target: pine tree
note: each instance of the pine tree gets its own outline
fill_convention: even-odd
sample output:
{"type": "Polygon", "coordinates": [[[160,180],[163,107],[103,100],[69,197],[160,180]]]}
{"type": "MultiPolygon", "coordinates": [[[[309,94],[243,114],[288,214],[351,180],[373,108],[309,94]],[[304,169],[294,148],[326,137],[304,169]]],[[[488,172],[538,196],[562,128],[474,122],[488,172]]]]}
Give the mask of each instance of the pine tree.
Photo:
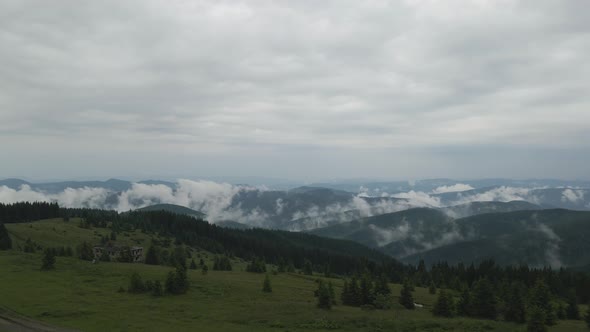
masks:
{"type": "Polygon", "coordinates": [[[567,319],[575,320],[579,320],[580,319],[580,315],[577,298],[576,294],[573,291],[569,293],[567,301],[568,304],[566,310],[566,315],[567,319]]]}
{"type": "Polygon", "coordinates": [[[429,293],[434,295],[435,293],[436,295],[436,286],[434,282],[435,281],[431,281],[429,288],[429,293]]]}
{"type": "Polygon", "coordinates": [[[332,282],[330,280],[327,285],[328,285],[328,290],[330,297],[332,306],[337,304],[336,299],[336,297],[332,282]]]}
{"type": "Polygon", "coordinates": [[[514,283],[510,288],[509,293],[507,296],[506,307],[504,315],[505,316],[505,320],[518,323],[524,323],[526,320],[526,312],[524,295],[522,290],[525,286],[519,283],[514,283]]]}
{"type": "Polygon", "coordinates": [[[262,291],[267,293],[271,293],[272,291],[272,289],[270,279],[268,274],[266,274],[264,279],[262,291]]]}
{"type": "Polygon", "coordinates": [[[161,282],[158,280],[157,279],[154,283],[152,293],[152,295],[157,296],[162,296],[163,294],[163,288],[161,282]]]}
{"type": "Polygon", "coordinates": [[[497,310],[497,300],[492,285],[487,278],[483,278],[478,281],[474,286],[472,297],[472,301],[471,305],[473,309],[474,316],[481,318],[496,319],[498,313],[497,310]]]}
{"type": "Polygon", "coordinates": [[[190,268],[191,269],[197,269],[197,267],[196,263],[194,259],[191,259],[190,268]]]}
{"type": "Polygon", "coordinates": [[[150,265],[159,265],[160,263],[160,259],[157,250],[157,249],[152,243],[148,249],[146,253],[145,259],[144,263],[150,265]]]}
{"type": "Polygon", "coordinates": [[[327,285],[326,284],[323,280],[320,280],[318,284],[318,288],[316,292],[318,297],[318,307],[324,309],[331,309],[332,303],[329,290],[327,285]]]}
{"type": "Polygon", "coordinates": [[[381,274],[379,278],[377,280],[375,284],[375,294],[389,295],[391,294],[391,290],[389,286],[389,281],[386,275],[385,274],[381,274]]]}
{"type": "Polygon", "coordinates": [[[354,276],[349,285],[350,305],[354,306],[358,306],[361,305],[361,298],[360,291],[357,280],[354,276]]]}
{"type": "Polygon", "coordinates": [[[202,275],[206,275],[208,272],[208,266],[204,264],[202,266],[201,273],[202,271],[202,275]]]}
{"type": "Polygon", "coordinates": [[[130,278],[128,289],[128,292],[133,293],[141,293],[145,291],[145,285],[142,280],[141,276],[137,272],[133,272],[130,278]]]}
{"type": "Polygon", "coordinates": [[[8,232],[6,228],[3,223],[0,223],[0,250],[7,250],[12,248],[12,241],[8,232]]]}
{"type": "Polygon", "coordinates": [[[544,311],[541,307],[532,306],[530,312],[529,319],[527,325],[527,332],[547,332],[547,328],[545,324],[545,316],[544,311]]]}
{"type": "Polygon", "coordinates": [[[530,301],[529,305],[532,307],[538,307],[543,311],[543,315],[545,319],[545,325],[550,326],[556,324],[556,314],[554,309],[552,305],[552,298],[551,293],[547,285],[543,280],[538,280],[531,292],[530,301]]]}
{"type": "Polygon", "coordinates": [[[360,282],[360,305],[371,304],[373,304],[375,297],[373,289],[373,285],[369,275],[368,274],[364,274],[360,282]]]}
{"type": "Polygon", "coordinates": [[[304,262],[303,269],[303,273],[306,275],[312,275],[313,273],[313,269],[312,264],[309,260],[305,259],[304,262]]]}
{"type": "Polygon", "coordinates": [[[460,315],[465,316],[469,316],[471,313],[471,295],[468,287],[464,287],[459,300],[457,304],[457,313],[460,315]]]}
{"type": "Polygon", "coordinates": [[[109,262],[111,261],[109,253],[105,250],[104,249],[100,256],[100,261],[105,262],[109,262]]]}
{"type": "Polygon", "coordinates": [[[88,243],[85,240],[78,248],[78,255],[80,259],[90,261],[94,259],[94,255],[92,246],[88,243]]]}
{"type": "Polygon", "coordinates": [[[415,309],[415,306],[411,290],[411,286],[409,285],[408,281],[405,281],[400,292],[400,296],[399,303],[407,309],[411,310],[415,309]]]}
{"type": "Polygon", "coordinates": [[[433,314],[436,316],[451,317],[454,315],[455,307],[454,301],[452,295],[443,290],[441,290],[433,308],[433,314]]]}
{"type": "Polygon", "coordinates": [[[44,256],[42,260],[42,264],[41,269],[44,270],[51,270],[55,268],[55,264],[56,260],[55,255],[52,250],[46,249],[44,253],[44,256]]]}
{"type": "Polygon", "coordinates": [[[341,301],[343,305],[351,305],[351,300],[349,286],[348,287],[349,284],[347,280],[344,280],[342,290],[341,297],[341,301]]]}

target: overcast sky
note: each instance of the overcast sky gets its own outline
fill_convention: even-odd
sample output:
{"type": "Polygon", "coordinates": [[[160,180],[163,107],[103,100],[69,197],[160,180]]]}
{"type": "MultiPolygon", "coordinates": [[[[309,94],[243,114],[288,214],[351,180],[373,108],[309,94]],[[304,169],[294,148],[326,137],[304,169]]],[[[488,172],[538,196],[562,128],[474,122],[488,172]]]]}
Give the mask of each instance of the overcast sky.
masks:
{"type": "Polygon", "coordinates": [[[306,180],[351,177],[372,177],[396,179],[437,177],[590,178],[590,5],[587,0],[471,1],[431,0],[384,1],[102,1],[44,1],[2,0],[0,10],[0,178],[15,176],[37,179],[124,176],[138,177],[267,176],[306,180]]]}

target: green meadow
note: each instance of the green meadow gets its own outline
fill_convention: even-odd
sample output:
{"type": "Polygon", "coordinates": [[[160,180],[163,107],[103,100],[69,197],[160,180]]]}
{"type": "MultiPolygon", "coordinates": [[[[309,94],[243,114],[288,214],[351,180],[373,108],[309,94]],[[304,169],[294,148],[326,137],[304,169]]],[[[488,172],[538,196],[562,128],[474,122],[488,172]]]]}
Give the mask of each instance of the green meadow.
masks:
{"type": "MultiPolygon", "coordinates": [[[[359,308],[337,305],[330,310],[318,309],[313,293],[317,286],[316,279],[323,276],[308,276],[297,273],[270,274],[273,293],[262,293],[263,274],[245,272],[245,263],[237,260],[233,262],[233,271],[209,271],[205,276],[198,270],[189,270],[190,288],[187,294],[156,297],[149,294],[133,294],[117,291],[122,287],[126,288],[131,274],[137,271],[144,280],[164,280],[171,267],[140,264],[103,262],[95,264],[70,257],[58,257],[53,271],[40,271],[42,253],[24,253],[15,249],[0,252],[0,306],[27,317],[54,325],[88,331],[483,331],[526,331],[525,326],[505,322],[462,318],[436,318],[430,311],[436,297],[423,288],[415,288],[414,300],[425,306],[412,311],[406,310],[397,303],[400,285],[391,284],[394,296],[393,307],[387,310],[364,310],[359,308]]],[[[68,222],[56,219],[29,223],[6,225],[17,247],[29,238],[42,246],[75,246],[85,240],[95,243],[110,232],[106,229],[85,229],[78,227],[75,219],[68,222]]],[[[127,235],[119,234],[117,242],[148,246],[151,236],[137,231],[127,235]]],[[[551,327],[549,331],[585,331],[584,321],[560,321],[558,325],[551,327]]],[[[201,256],[211,268],[212,255],[195,249],[192,254],[196,260],[201,256]]],[[[342,280],[330,277],[339,296],[342,280]]]]}

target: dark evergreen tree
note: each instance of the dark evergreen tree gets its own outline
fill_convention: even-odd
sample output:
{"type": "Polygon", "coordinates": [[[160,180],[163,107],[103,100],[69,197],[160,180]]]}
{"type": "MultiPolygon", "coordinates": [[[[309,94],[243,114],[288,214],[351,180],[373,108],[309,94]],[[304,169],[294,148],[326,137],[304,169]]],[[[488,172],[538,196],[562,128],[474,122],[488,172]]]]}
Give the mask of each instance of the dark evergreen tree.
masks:
{"type": "Polygon", "coordinates": [[[330,296],[332,306],[337,304],[336,299],[336,297],[333,285],[331,281],[328,281],[327,285],[329,294],[330,296]]]}
{"type": "Polygon", "coordinates": [[[498,314],[497,301],[493,287],[489,280],[487,278],[483,278],[476,282],[473,291],[471,301],[472,312],[475,317],[481,318],[492,319],[496,319],[498,314]]]}
{"type": "Polygon", "coordinates": [[[55,264],[56,260],[54,252],[52,250],[46,249],[43,256],[41,269],[44,270],[51,270],[55,268],[55,264]]]}
{"type": "Polygon", "coordinates": [[[8,232],[4,224],[0,222],[0,250],[7,250],[12,248],[12,241],[8,232]]]}
{"type": "Polygon", "coordinates": [[[197,265],[194,259],[191,259],[190,268],[191,269],[197,269],[197,265]]]}
{"type": "Polygon", "coordinates": [[[303,273],[306,275],[312,275],[313,273],[313,267],[311,261],[310,261],[307,259],[304,260],[303,269],[303,273]]]}
{"type": "Polygon", "coordinates": [[[317,291],[316,291],[318,299],[318,307],[324,309],[331,309],[332,304],[332,300],[330,294],[329,289],[327,285],[323,280],[319,280],[318,287],[317,291]]]}
{"type": "Polygon", "coordinates": [[[377,280],[375,284],[375,294],[389,295],[391,294],[391,290],[389,286],[389,281],[386,275],[385,274],[381,274],[379,278],[377,280]]]}
{"type": "Polygon", "coordinates": [[[434,295],[435,293],[436,295],[436,286],[434,282],[435,281],[431,281],[429,287],[429,293],[434,295]]]}
{"type": "Polygon", "coordinates": [[[371,279],[368,273],[365,273],[362,277],[360,283],[360,305],[373,304],[375,297],[372,280],[371,279]]]}
{"type": "Polygon", "coordinates": [[[94,255],[92,246],[88,243],[85,241],[80,245],[78,247],[78,256],[80,259],[90,261],[94,259],[94,255]]]}
{"type": "Polygon", "coordinates": [[[362,301],[361,298],[360,289],[356,277],[353,277],[349,285],[350,298],[351,300],[350,305],[355,306],[360,306],[362,301]]]}
{"type": "Polygon", "coordinates": [[[208,266],[205,264],[203,264],[201,270],[203,275],[206,275],[208,272],[208,266]]]}
{"type": "Polygon", "coordinates": [[[450,317],[454,316],[455,308],[455,304],[452,295],[444,290],[441,290],[433,308],[433,313],[435,316],[450,317]]]}
{"type": "Polygon", "coordinates": [[[545,319],[544,309],[534,306],[530,308],[529,319],[527,325],[527,332],[547,332],[547,328],[545,324],[545,319]]]}
{"type": "Polygon", "coordinates": [[[152,244],[148,249],[146,253],[145,259],[144,263],[150,265],[158,265],[160,264],[160,260],[156,246],[152,244]]]}
{"type": "Polygon", "coordinates": [[[400,292],[400,296],[399,303],[407,309],[413,310],[415,307],[410,284],[406,281],[405,281],[400,292]]]}
{"type": "Polygon", "coordinates": [[[145,285],[139,273],[135,272],[133,272],[130,278],[128,289],[128,292],[133,293],[141,293],[145,291],[145,285]]]}
{"type": "Polygon", "coordinates": [[[155,280],[153,288],[152,293],[154,296],[158,296],[158,297],[163,295],[163,288],[161,283],[159,280],[155,280]]]}
{"type": "Polygon", "coordinates": [[[552,304],[552,296],[549,288],[546,283],[542,280],[538,280],[535,285],[531,292],[529,306],[534,307],[538,307],[543,311],[543,315],[545,319],[545,325],[551,326],[556,324],[556,314],[552,304]]]}
{"type": "Polygon", "coordinates": [[[215,256],[214,261],[213,270],[226,271],[230,271],[232,270],[232,266],[230,261],[228,257],[224,255],[225,256],[215,256]]]}
{"type": "Polygon", "coordinates": [[[347,280],[344,280],[342,290],[341,297],[341,301],[343,305],[351,305],[352,300],[351,299],[349,287],[349,284],[347,280]]]}
{"type": "Polygon", "coordinates": [[[272,288],[269,276],[270,275],[266,274],[263,282],[263,286],[262,291],[265,292],[270,293],[272,292],[272,288]]]}
{"type": "Polygon", "coordinates": [[[525,285],[520,283],[513,283],[510,288],[508,293],[506,297],[507,299],[505,306],[504,316],[505,320],[518,323],[524,323],[526,320],[526,313],[525,298],[523,292],[525,285]]]}
{"type": "Polygon", "coordinates": [[[579,310],[577,297],[575,293],[573,291],[568,294],[566,311],[566,315],[567,319],[575,320],[579,320],[580,318],[580,314],[579,310]]]}
{"type": "Polygon", "coordinates": [[[265,261],[261,259],[256,257],[246,266],[246,270],[247,272],[260,273],[265,273],[266,271],[266,266],[265,261]]]}

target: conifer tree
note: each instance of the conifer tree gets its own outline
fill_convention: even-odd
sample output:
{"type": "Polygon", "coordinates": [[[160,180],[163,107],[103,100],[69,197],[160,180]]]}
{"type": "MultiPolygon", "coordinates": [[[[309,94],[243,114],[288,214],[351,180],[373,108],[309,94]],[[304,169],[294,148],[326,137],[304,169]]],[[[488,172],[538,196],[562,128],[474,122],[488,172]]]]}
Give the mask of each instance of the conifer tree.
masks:
{"type": "Polygon", "coordinates": [[[44,256],[42,260],[42,264],[41,269],[44,270],[51,270],[55,268],[55,262],[56,260],[55,255],[52,250],[46,249],[44,253],[44,256]]]}
{"type": "Polygon", "coordinates": [[[205,275],[208,273],[208,266],[204,264],[203,263],[201,270],[202,274],[205,275]]]}
{"type": "Polygon", "coordinates": [[[365,273],[362,277],[360,283],[360,305],[371,304],[373,304],[375,297],[372,281],[368,273],[365,273]]]}
{"type": "Polygon", "coordinates": [[[566,315],[567,319],[575,320],[579,320],[580,319],[580,315],[577,298],[575,292],[570,292],[568,296],[567,302],[566,315]]]}
{"type": "Polygon", "coordinates": [[[341,301],[343,305],[351,305],[351,300],[350,295],[349,284],[347,280],[344,280],[342,290],[341,297],[341,301]]]}
{"type": "Polygon", "coordinates": [[[109,262],[111,261],[109,253],[105,250],[104,250],[100,256],[100,261],[105,262],[109,262]]]}
{"type": "Polygon", "coordinates": [[[545,320],[546,320],[544,312],[542,308],[536,306],[532,306],[530,310],[529,319],[527,325],[527,332],[547,332],[547,328],[545,324],[545,320]]]}
{"type": "Polygon", "coordinates": [[[152,243],[148,249],[146,253],[145,260],[145,264],[152,265],[159,265],[160,263],[159,255],[158,254],[157,249],[152,243]]]}
{"type": "Polygon", "coordinates": [[[461,293],[460,299],[459,300],[457,304],[457,313],[460,315],[465,316],[469,316],[471,313],[471,306],[470,308],[471,300],[471,296],[470,291],[468,287],[464,287],[461,293]]]}
{"type": "Polygon", "coordinates": [[[452,295],[448,293],[444,290],[441,290],[433,308],[433,313],[435,316],[450,317],[454,316],[455,306],[454,301],[452,295]]]}
{"type": "Polygon", "coordinates": [[[12,248],[12,241],[5,226],[4,227],[4,223],[0,223],[0,250],[7,250],[12,248]]]}
{"type": "Polygon", "coordinates": [[[411,310],[415,309],[415,306],[411,290],[411,286],[409,285],[408,281],[405,281],[400,292],[400,296],[399,303],[407,309],[411,310]]]}
{"type": "Polygon", "coordinates": [[[381,274],[379,278],[377,280],[375,284],[375,294],[389,295],[391,294],[391,290],[389,286],[389,281],[386,275],[385,274],[381,274]]]}
{"type": "Polygon", "coordinates": [[[336,299],[336,297],[332,282],[330,280],[327,285],[328,285],[328,289],[332,305],[336,305],[337,304],[336,299]]]}
{"type": "Polygon", "coordinates": [[[349,287],[350,305],[354,306],[358,306],[361,305],[361,298],[360,291],[357,280],[354,276],[350,281],[349,287]]]}
{"type": "Polygon", "coordinates": [[[543,315],[545,319],[545,325],[550,326],[556,324],[556,314],[554,309],[552,305],[552,298],[551,293],[546,283],[542,280],[538,280],[531,292],[530,301],[529,305],[532,307],[537,307],[543,311],[543,315]]]}
{"type": "Polygon", "coordinates": [[[158,297],[163,295],[163,288],[161,282],[158,280],[157,279],[154,283],[152,293],[152,295],[157,296],[159,296],[158,297]]]}
{"type": "Polygon", "coordinates": [[[429,293],[434,295],[435,293],[436,295],[436,286],[433,280],[432,282],[431,280],[429,288],[429,293]]]}
{"type": "Polygon", "coordinates": [[[272,289],[270,279],[268,274],[266,274],[264,279],[262,291],[267,293],[271,293],[272,291],[272,289]]]}
{"type": "Polygon", "coordinates": [[[332,303],[329,290],[327,285],[326,284],[323,280],[320,280],[318,284],[318,288],[316,292],[318,297],[318,307],[324,309],[331,309],[332,303]]]}
{"type": "Polygon", "coordinates": [[[518,323],[524,323],[526,319],[526,312],[524,295],[522,290],[524,289],[524,285],[519,283],[514,283],[510,288],[509,293],[507,296],[506,307],[504,315],[505,320],[518,323]]]}
{"type": "Polygon", "coordinates": [[[191,269],[197,269],[197,267],[196,263],[194,259],[191,259],[190,268],[191,269]]]}
{"type": "Polygon", "coordinates": [[[145,285],[141,277],[138,272],[133,272],[130,278],[128,289],[128,292],[133,293],[141,293],[145,291],[145,285]]]}
{"type": "Polygon", "coordinates": [[[474,316],[481,318],[496,319],[498,313],[497,310],[497,300],[491,283],[487,278],[483,278],[476,282],[473,289],[472,298],[472,302],[471,304],[474,316]]]}
{"type": "Polygon", "coordinates": [[[84,240],[81,245],[78,248],[78,255],[80,259],[90,261],[94,259],[94,255],[92,246],[84,240]]]}
{"type": "Polygon", "coordinates": [[[306,260],[305,258],[303,268],[303,273],[306,275],[312,275],[313,273],[313,267],[311,261],[310,262],[307,258],[306,260]]]}

